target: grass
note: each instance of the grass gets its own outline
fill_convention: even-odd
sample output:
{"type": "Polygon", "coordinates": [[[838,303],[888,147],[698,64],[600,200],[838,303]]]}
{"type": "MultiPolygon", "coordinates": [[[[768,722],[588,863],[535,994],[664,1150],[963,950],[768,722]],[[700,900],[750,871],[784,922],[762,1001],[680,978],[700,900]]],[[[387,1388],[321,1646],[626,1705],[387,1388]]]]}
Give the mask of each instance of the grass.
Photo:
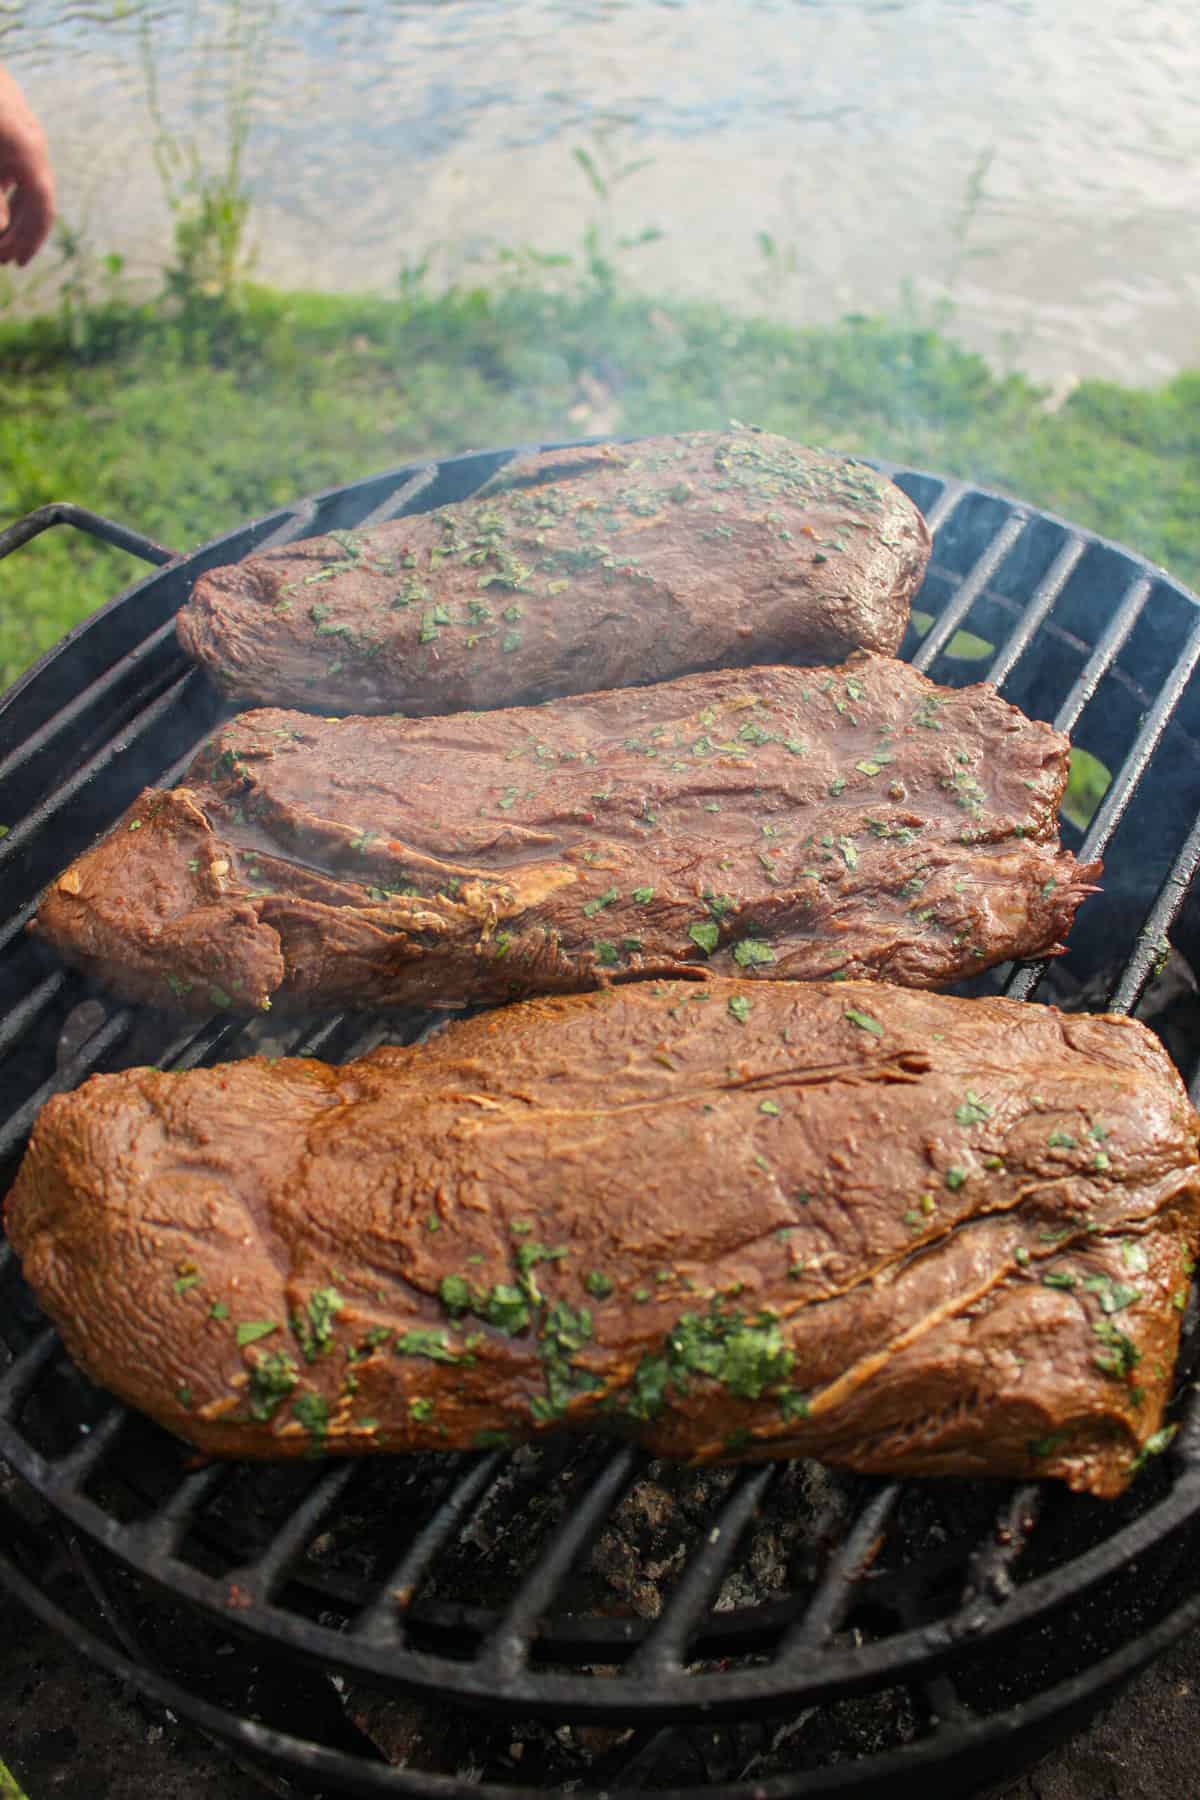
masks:
{"type": "MultiPolygon", "coordinates": [[[[591,278],[556,292],[529,269],[491,286],[430,296],[412,281],[394,299],[240,288],[235,302],[197,292],[141,307],[117,298],[24,321],[0,319],[0,523],[53,499],[74,499],[182,550],[279,503],[423,455],[543,438],[710,427],[738,418],[802,439],[895,458],[999,487],[1099,530],[1162,562],[1185,583],[1200,585],[1200,373],[1186,373],[1153,392],[1085,382],[1058,412],[1047,413],[1042,392],[1021,375],[999,375],[940,331],[909,318],[850,318],[834,326],[790,328],[703,305],[638,296],[591,278]]],[[[141,569],[128,558],[56,530],[0,565],[0,687],[141,569]]]]}

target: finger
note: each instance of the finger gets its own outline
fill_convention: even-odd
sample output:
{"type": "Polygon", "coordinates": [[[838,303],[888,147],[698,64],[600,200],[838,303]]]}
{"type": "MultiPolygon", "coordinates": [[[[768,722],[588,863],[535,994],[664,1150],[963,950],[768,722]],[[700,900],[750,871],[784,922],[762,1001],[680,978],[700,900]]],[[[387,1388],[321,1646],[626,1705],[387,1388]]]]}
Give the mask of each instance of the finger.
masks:
{"type": "Polygon", "coordinates": [[[25,267],[44,243],[54,219],[53,196],[46,190],[22,186],[10,200],[8,230],[0,238],[0,261],[14,263],[19,267],[25,267]]]}

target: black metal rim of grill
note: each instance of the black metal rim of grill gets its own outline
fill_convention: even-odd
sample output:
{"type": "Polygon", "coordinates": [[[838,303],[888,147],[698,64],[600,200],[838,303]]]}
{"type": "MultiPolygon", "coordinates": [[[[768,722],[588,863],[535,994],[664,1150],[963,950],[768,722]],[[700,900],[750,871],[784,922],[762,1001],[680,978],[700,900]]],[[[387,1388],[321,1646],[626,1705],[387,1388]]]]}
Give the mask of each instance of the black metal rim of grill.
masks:
{"type": "MultiPolygon", "coordinates": [[[[533,1453],[525,1487],[570,1494],[506,1594],[488,1604],[438,1594],[439,1570],[512,1475],[512,1459],[498,1454],[312,1466],[281,1518],[249,1546],[215,1509],[229,1482],[270,1483],[242,1466],[191,1468],[181,1447],[100,1394],[70,1369],[0,1244],[0,1454],[58,1516],[115,1561],[261,1644],[404,1691],[515,1716],[636,1724],[645,1732],[837,1703],[905,1683],[922,1695],[927,1728],[915,1744],[726,1792],[866,1793],[904,1773],[954,1770],[967,1757],[986,1775],[999,1744],[1030,1743],[1117,1683],[1200,1616],[1200,1575],[1187,1579],[1200,1508],[1200,1404],[1181,1373],[1174,1440],[1121,1502],[1099,1507],[1048,1485],[846,1482],[840,1528],[812,1573],[753,1603],[713,1604],[789,1479],[785,1467],[740,1470],[692,1531],[682,1572],[651,1622],[579,1604],[578,1570],[647,1462],[629,1447],[552,1445],[533,1453]],[[437,1489],[392,1561],[332,1590],[309,1560],[310,1545],[384,1467],[402,1492],[437,1489]],[[1016,1655],[1038,1633],[1078,1644],[1075,1662],[1005,1706],[980,1703],[977,1671],[1016,1655]],[[917,1549],[905,1550],[906,1514],[937,1520],[917,1549]],[[1097,1618],[1123,1621],[1093,1642],[1097,1618]]],[[[935,533],[934,556],[902,654],[944,683],[989,679],[1032,716],[1051,718],[1111,774],[1088,825],[1064,824],[1064,842],[1084,859],[1106,856],[1105,896],[1084,908],[1062,968],[1085,1006],[1137,1007],[1170,940],[1200,967],[1200,912],[1188,903],[1200,851],[1200,699],[1189,684],[1200,658],[1200,609],[1194,597],[1130,551],[1000,495],[922,472],[879,463],[922,507],[935,533]]],[[[184,558],[75,506],[53,505],[0,533],[0,558],[51,526],[82,528],[158,567],[68,635],[0,703],[0,1168],[12,1170],[42,1100],[100,1070],[139,1061],[186,1067],[238,1054],[243,1027],[228,1018],[186,1025],[106,1002],[35,949],[22,933],[41,889],[149,783],[170,784],[223,712],[218,695],[176,648],[172,618],[201,571],[307,535],[357,527],[466,497],[517,451],[505,449],[403,468],[325,493],[225,534],[184,558]],[[82,1037],[69,1029],[89,997],[98,1014],[82,1037]]],[[[87,1633],[76,1619],[69,1627],[97,1659],[231,1739],[366,1792],[450,1791],[437,1777],[378,1769],[215,1709],[87,1633]]],[[[290,1049],[342,1059],[397,1031],[396,1021],[336,1018],[295,1028],[290,1049]]],[[[48,1620],[68,1617],[11,1558],[0,1559],[0,1578],[48,1620]]],[[[1000,990],[1028,1001],[1044,986],[1046,963],[1001,971],[1000,990]]],[[[648,1764],[641,1750],[605,1772],[603,1787],[634,1793],[648,1764]]],[[[1200,1042],[1184,1064],[1196,1098],[1200,1042]]],[[[529,1790],[502,1782],[474,1790],[514,1796],[529,1790]]]]}

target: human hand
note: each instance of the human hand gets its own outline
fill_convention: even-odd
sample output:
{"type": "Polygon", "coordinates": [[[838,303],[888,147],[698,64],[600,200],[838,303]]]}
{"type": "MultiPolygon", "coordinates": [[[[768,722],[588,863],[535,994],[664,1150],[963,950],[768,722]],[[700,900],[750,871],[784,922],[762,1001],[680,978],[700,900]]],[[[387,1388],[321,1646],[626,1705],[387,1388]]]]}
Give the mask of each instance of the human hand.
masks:
{"type": "Polygon", "coordinates": [[[15,81],[0,67],[0,262],[25,266],[45,242],[55,215],[53,175],[45,135],[15,81]]]}

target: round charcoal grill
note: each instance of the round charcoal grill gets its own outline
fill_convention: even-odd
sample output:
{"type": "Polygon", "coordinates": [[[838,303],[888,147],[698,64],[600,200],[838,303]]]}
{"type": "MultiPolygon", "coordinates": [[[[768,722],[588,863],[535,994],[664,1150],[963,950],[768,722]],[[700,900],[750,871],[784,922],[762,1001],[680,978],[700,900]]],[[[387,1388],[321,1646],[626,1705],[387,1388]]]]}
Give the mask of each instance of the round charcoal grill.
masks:
{"type": "MultiPolygon", "coordinates": [[[[1196,1332],[1186,1320],[1170,1442],[1115,1504],[1073,1497],[1054,1483],[875,1482],[805,1463],[703,1472],[650,1462],[629,1447],[565,1439],[517,1452],[292,1466],[202,1465],[182,1446],[92,1387],[69,1365],[0,1244],[0,1451],[69,1546],[77,1579],[67,1599],[43,1532],[0,1532],[0,1576],[19,1599],[123,1678],[245,1753],[337,1792],[443,1795],[464,1789],[510,1798],[565,1782],[598,1793],[882,1794],[907,1776],[931,1794],[965,1795],[1028,1763],[1200,1616],[1200,1411],[1190,1378],[1196,1332]],[[254,1659],[381,1711],[452,1721],[418,1768],[393,1766],[318,1708],[216,1692],[205,1647],[234,1637],[254,1659]],[[541,1753],[516,1762],[510,1740],[542,1722],[541,1753]]],[[[1190,890],[1200,851],[1200,617],[1195,598],[1130,552],[1003,497],[927,474],[881,464],[924,511],[935,534],[933,558],[902,653],[947,686],[988,678],[1025,711],[1070,732],[1103,793],[1088,824],[1063,820],[1067,847],[1106,860],[1104,893],[1083,907],[1065,959],[989,972],[971,990],[1150,1013],[1196,1093],[1200,1060],[1200,916],[1190,890]]],[[[73,632],[0,701],[0,1173],[6,1186],[41,1102],[96,1071],[147,1062],[180,1069],[245,1054],[262,1028],[223,1018],[199,1025],[116,1004],[55,964],[23,934],[40,890],[151,782],[169,786],[223,712],[217,692],[178,653],[172,619],[199,572],[305,535],[359,527],[468,496],[515,452],[504,450],[388,472],[257,520],[182,558],[78,507],[52,506],[0,534],[0,556],[52,525],[71,524],[143,557],[157,569],[73,632]]],[[[324,1018],[271,1047],[341,1059],[421,1033],[426,1016],[324,1018]]]]}

